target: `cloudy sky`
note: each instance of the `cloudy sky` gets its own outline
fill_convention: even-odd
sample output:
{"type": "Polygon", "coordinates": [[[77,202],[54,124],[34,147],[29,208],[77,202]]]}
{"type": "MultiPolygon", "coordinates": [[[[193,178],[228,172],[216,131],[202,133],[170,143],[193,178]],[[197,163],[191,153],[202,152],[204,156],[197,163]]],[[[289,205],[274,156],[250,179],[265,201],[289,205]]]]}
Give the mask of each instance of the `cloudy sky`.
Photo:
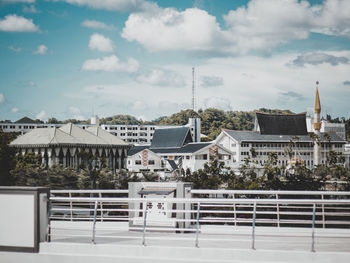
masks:
{"type": "Polygon", "coordinates": [[[139,0],[0,0],[0,119],[16,120],[24,115],[45,120],[49,117],[87,119],[94,113],[100,116],[109,116],[117,114],[131,114],[146,121],[191,107],[192,67],[195,67],[196,108],[216,107],[225,110],[253,110],[261,107],[287,109],[297,112],[312,111],[316,81],[320,81],[319,90],[324,113],[350,118],[350,0],[307,1],[287,0],[216,0],[175,0],[150,1],[139,0]]]}

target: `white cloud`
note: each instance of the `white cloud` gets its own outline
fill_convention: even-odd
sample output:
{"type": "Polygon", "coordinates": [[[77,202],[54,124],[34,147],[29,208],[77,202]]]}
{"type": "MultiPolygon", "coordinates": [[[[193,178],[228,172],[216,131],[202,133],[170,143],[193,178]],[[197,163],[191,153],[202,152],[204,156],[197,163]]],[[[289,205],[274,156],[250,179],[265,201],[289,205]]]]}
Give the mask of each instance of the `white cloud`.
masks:
{"type": "Polygon", "coordinates": [[[157,8],[150,13],[146,12],[132,13],[126,22],[121,35],[129,41],[136,41],[150,51],[180,50],[202,52],[229,53],[246,53],[253,50],[262,51],[268,51],[277,46],[296,39],[305,39],[309,37],[310,32],[320,32],[324,34],[350,36],[350,1],[342,0],[327,0],[321,5],[311,6],[307,1],[287,0],[282,1],[266,0],[251,0],[246,7],[242,7],[228,12],[223,18],[225,24],[224,28],[220,27],[215,17],[203,10],[191,8],[180,11],[173,8],[157,8]]]}
{"type": "Polygon", "coordinates": [[[99,29],[110,30],[114,30],[117,29],[113,26],[115,25],[108,25],[102,22],[94,20],[86,20],[81,23],[81,26],[93,29],[99,29]]]}
{"type": "Polygon", "coordinates": [[[148,10],[152,10],[158,6],[154,3],[142,0],[61,0],[68,3],[77,5],[81,6],[85,6],[96,9],[101,9],[113,11],[135,12],[148,10]]]}
{"type": "Polygon", "coordinates": [[[4,103],[5,101],[5,97],[1,92],[0,94],[0,104],[4,103]]]}
{"type": "Polygon", "coordinates": [[[221,42],[222,34],[215,17],[210,15],[205,11],[195,8],[187,9],[184,11],[178,11],[172,8],[168,8],[164,9],[160,9],[154,16],[147,13],[132,13],[129,17],[122,32],[122,36],[129,41],[137,41],[151,51],[174,50],[194,50],[201,51],[212,50],[214,43],[214,38],[217,42],[221,42]]]}
{"type": "Polygon", "coordinates": [[[185,85],[185,80],[183,76],[182,75],[172,71],[155,69],[150,72],[149,73],[140,75],[136,77],[136,81],[147,84],[152,85],[170,87],[184,87],[185,85]]]}
{"type": "Polygon", "coordinates": [[[43,119],[46,117],[46,112],[43,110],[41,110],[36,116],[35,118],[38,119],[42,120],[43,119]]]}
{"type": "Polygon", "coordinates": [[[39,45],[35,51],[32,53],[37,54],[43,55],[46,54],[48,49],[47,46],[43,45],[39,45]]]}
{"type": "Polygon", "coordinates": [[[13,107],[11,110],[12,113],[15,113],[19,111],[20,110],[16,107],[13,107]]]}
{"type": "Polygon", "coordinates": [[[31,6],[24,6],[22,10],[24,13],[33,13],[33,14],[37,13],[41,13],[41,11],[37,10],[35,6],[33,5],[29,5],[31,6]]]}
{"type": "Polygon", "coordinates": [[[139,67],[139,62],[133,58],[129,58],[126,62],[122,62],[114,55],[110,56],[106,56],[101,59],[93,59],[87,60],[83,63],[82,70],[91,71],[97,71],[116,72],[127,72],[131,73],[137,71],[139,67]]]}
{"type": "Polygon", "coordinates": [[[29,86],[33,87],[37,85],[36,84],[34,81],[30,81],[28,82],[29,86]]]}
{"type": "Polygon", "coordinates": [[[302,67],[306,64],[316,65],[320,64],[327,63],[333,66],[335,66],[341,64],[348,64],[350,60],[346,57],[342,56],[336,56],[325,53],[317,52],[310,52],[312,53],[307,53],[300,55],[295,59],[288,65],[292,65],[302,67]]]}
{"type": "Polygon", "coordinates": [[[32,19],[28,19],[21,16],[18,16],[14,14],[15,15],[8,15],[2,20],[0,20],[0,31],[11,32],[34,32],[39,30],[38,26],[34,24],[32,19]]]}
{"type": "Polygon", "coordinates": [[[103,35],[96,33],[90,36],[89,47],[92,50],[97,50],[103,52],[112,52],[114,51],[113,42],[108,38],[103,36],[103,35]]]}
{"type": "Polygon", "coordinates": [[[68,117],[74,119],[79,120],[85,120],[85,118],[82,114],[80,109],[76,107],[72,106],[71,107],[70,106],[68,110],[70,117],[68,117]]]}
{"type": "Polygon", "coordinates": [[[20,52],[22,49],[19,47],[15,47],[12,45],[11,45],[7,47],[9,48],[9,49],[15,52],[20,52]]]}

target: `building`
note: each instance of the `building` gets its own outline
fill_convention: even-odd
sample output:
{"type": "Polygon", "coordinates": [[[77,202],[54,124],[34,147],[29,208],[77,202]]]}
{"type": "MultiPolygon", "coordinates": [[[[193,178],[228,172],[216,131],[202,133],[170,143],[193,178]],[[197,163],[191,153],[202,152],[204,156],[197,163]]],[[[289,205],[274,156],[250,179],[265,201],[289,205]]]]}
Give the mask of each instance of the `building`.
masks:
{"type": "Polygon", "coordinates": [[[253,131],[240,131],[223,129],[221,133],[216,140],[216,144],[228,149],[233,153],[234,161],[241,162],[247,157],[252,155],[253,148],[256,156],[252,160],[261,165],[266,163],[270,152],[275,152],[278,157],[278,165],[283,166],[297,162],[301,162],[311,168],[318,164],[325,164],[328,152],[332,150],[339,153],[344,153],[345,140],[336,129],[335,133],[331,130],[325,135],[326,127],[322,127],[322,123],[320,119],[321,106],[317,89],[315,104],[315,113],[313,125],[313,129],[319,140],[317,144],[308,131],[306,113],[294,114],[269,114],[257,112],[256,115],[255,127],[253,131]]]}
{"type": "Polygon", "coordinates": [[[11,142],[9,146],[16,148],[19,153],[23,154],[33,152],[42,156],[42,164],[47,167],[60,164],[66,167],[78,168],[83,161],[79,154],[82,151],[88,152],[95,156],[105,158],[107,166],[113,170],[125,168],[126,164],[127,151],[131,147],[126,143],[115,136],[96,126],[83,129],[71,123],[68,123],[59,128],[55,127],[51,128],[40,128],[34,129],[27,133],[21,135],[11,142]]]}
{"type": "MultiPolygon", "coordinates": [[[[195,142],[199,142],[201,137],[201,122],[200,118],[190,118],[186,125],[133,125],[115,124],[117,125],[109,124],[100,124],[99,118],[96,116],[91,117],[91,124],[74,124],[82,129],[86,129],[90,127],[99,126],[106,131],[120,138],[126,142],[130,144],[143,145],[150,145],[152,142],[153,134],[156,129],[164,129],[178,127],[189,127],[193,138],[195,142]]],[[[17,132],[23,134],[28,132],[36,128],[51,128],[55,127],[59,128],[65,124],[55,124],[41,123],[33,120],[27,117],[22,118],[13,123],[11,122],[4,122],[0,123],[0,128],[5,132],[17,132]]]]}
{"type": "Polygon", "coordinates": [[[178,128],[158,129],[155,132],[151,146],[135,146],[129,150],[128,155],[127,167],[129,171],[138,172],[148,171],[153,172],[164,172],[172,174],[175,172],[188,169],[192,172],[203,169],[205,164],[209,163],[212,157],[217,157],[228,166],[232,164],[232,153],[223,147],[212,142],[193,142],[192,136],[188,127],[182,127],[178,128]]]}

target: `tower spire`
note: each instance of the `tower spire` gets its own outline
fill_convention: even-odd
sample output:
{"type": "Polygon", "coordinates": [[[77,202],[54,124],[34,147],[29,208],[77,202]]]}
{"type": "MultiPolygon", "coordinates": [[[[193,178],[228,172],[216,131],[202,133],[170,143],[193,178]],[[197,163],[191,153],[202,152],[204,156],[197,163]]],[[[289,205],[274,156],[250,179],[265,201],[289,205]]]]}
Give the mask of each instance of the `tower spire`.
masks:
{"type": "MultiPolygon", "coordinates": [[[[314,119],[313,123],[315,135],[320,139],[321,133],[320,134],[321,126],[320,114],[321,112],[321,106],[319,97],[318,88],[319,81],[316,81],[316,89],[315,104],[314,119]]],[[[316,166],[320,164],[321,158],[321,151],[320,146],[318,142],[314,142],[314,166],[316,166]]]]}
{"type": "Polygon", "coordinates": [[[319,96],[318,87],[319,82],[317,80],[316,82],[316,89],[315,104],[315,113],[316,113],[320,114],[321,110],[321,105],[319,96]]]}

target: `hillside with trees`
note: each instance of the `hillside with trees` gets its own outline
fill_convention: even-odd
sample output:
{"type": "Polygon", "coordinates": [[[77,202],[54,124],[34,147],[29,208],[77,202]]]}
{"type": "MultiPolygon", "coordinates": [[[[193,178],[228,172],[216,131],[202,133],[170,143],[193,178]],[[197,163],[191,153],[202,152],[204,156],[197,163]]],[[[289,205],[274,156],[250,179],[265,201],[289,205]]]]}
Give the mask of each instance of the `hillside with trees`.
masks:
{"type": "MultiPolygon", "coordinates": [[[[214,108],[209,108],[204,110],[200,109],[196,112],[190,109],[180,111],[169,116],[162,116],[150,121],[143,121],[131,115],[124,115],[120,114],[100,119],[100,123],[113,125],[117,124],[130,125],[183,125],[187,124],[189,118],[193,117],[197,117],[201,118],[201,132],[208,136],[206,140],[212,140],[216,138],[221,131],[221,128],[239,130],[252,130],[254,126],[255,111],[268,113],[281,114],[293,114],[293,112],[289,110],[272,109],[262,108],[251,111],[226,111],[214,108]]],[[[346,127],[346,133],[348,140],[350,137],[350,118],[346,119],[343,117],[332,118],[329,114],[326,118],[330,123],[345,123],[346,127]]],[[[65,123],[70,122],[75,123],[90,124],[89,120],[78,121],[72,119],[61,121],[51,117],[48,121],[50,123],[65,123]]]]}

